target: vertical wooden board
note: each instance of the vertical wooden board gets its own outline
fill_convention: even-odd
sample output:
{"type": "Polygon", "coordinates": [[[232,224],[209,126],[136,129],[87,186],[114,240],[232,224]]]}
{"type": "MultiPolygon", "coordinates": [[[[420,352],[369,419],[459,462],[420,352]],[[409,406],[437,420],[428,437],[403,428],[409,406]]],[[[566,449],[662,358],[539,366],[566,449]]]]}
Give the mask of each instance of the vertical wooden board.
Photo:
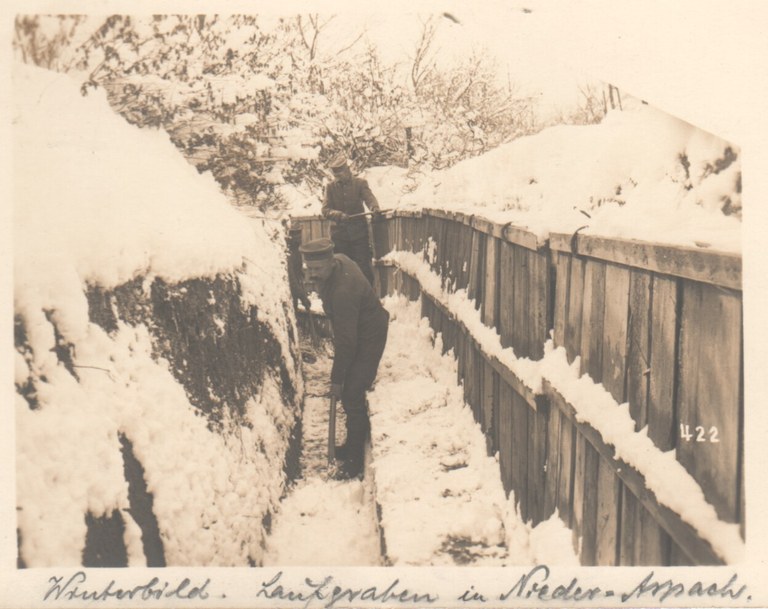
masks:
{"type": "Polygon", "coordinates": [[[471,407],[475,421],[482,426],[482,383],[483,379],[482,370],[482,358],[479,352],[478,347],[474,340],[470,338],[468,342],[467,356],[467,377],[469,380],[469,397],[468,401],[471,407]]]}
{"type": "Polygon", "coordinates": [[[529,252],[528,259],[528,295],[529,329],[528,335],[529,355],[532,359],[542,359],[544,352],[544,344],[549,337],[548,309],[550,300],[549,291],[549,261],[546,253],[536,252],[529,252]]]}
{"type": "Polygon", "coordinates": [[[700,484],[708,501],[714,505],[720,518],[729,522],[739,522],[738,470],[741,410],[740,397],[741,330],[741,300],[737,295],[706,284],[686,281],[683,285],[683,298],[680,355],[679,402],[679,424],[688,425],[693,436],[690,441],[681,440],[678,444],[677,458],[700,484]],[[719,441],[713,442],[715,435],[719,441]]]}
{"type": "Polygon", "coordinates": [[[485,242],[485,235],[480,231],[472,229],[472,242],[470,256],[470,268],[468,292],[469,298],[474,300],[477,309],[481,309],[483,305],[483,289],[485,242]]]}
{"type": "Polygon", "coordinates": [[[457,383],[463,387],[463,395],[466,403],[468,397],[466,379],[466,345],[467,341],[464,329],[460,324],[454,323],[456,329],[455,342],[455,356],[457,363],[457,383]]]}
{"type": "MultiPolygon", "coordinates": [[[[559,455],[557,473],[557,508],[561,519],[569,526],[574,527],[576,513],[575,494],[578,481],[578,451],[578,441],[579,435],[575,433],[574,426],[565,416],[561,416],[559,444],[559,455]]],[[[581,513],[579,510],[579,518],[581,513]]]]}
{"type": "Polygon", "coordinates": [[[574,549],[581,555],[581,547],[584,530],[584,502],[585,492],[589,492],[585,485],[586,463],[586,455],[587,443],[583,435],[573,431],[573,425],[564,416],[560,427],[565,430],[566,424],[573,437],[573,462],[573,491],[568,508],[571,514],[570,524],[573,534],[574,549]]]}
{"type": "Polygon", "coordinates": [[[469,283],[471,264],[472,236],[472,227],[462,223],[459,226],[460,242],[461,246],[459,250],[459,275],[460,277],[459,286],[464,289],[468,289],[469,283]]]}
{"type": "MultiPolygon", "coordinates": [[[[552,407],[548,409],[548,415],[546,435],[547,439],[546,462],[546,479],[543,512],[543,518],[545,519],[552,515],[557,508],[558,490],[558,474],[561,456],[560,431],[562,415],[557,407],[552,407]]],[[[560,514],[565,520],[568,514],[560,514]]]]}
{"type": "Polygon", "coordinates": [[[318,239],[323,237],[323,221],[319,219],[311,220],[311,229],[312,239],[318,239]]]}
{"type": "Polygon", "coordinates": [[[677,370],[676,347],[678,336],[678,279],[654,275],[652,281],[652,295],[651,318],[649,391],[647,415],[648,421],[648,435],[657,447],[664,451],[672,450],[676,444],[676,416],[675,391],[677,370]]]}
{"type": "Polygon", "coordinates": [[[617,565],[617,550],[619,539],[619,533],[621,498],[621,483],[615,472],[612,464],[600,456],[598,464],[596,536],[596,564],[603,566],[617,565]]]}
{"type": "Polygon", "coordinates": [[[598,515],[598,480],[600,464],[600,456],[590,443],[585,441],[584,446],[584,462],[582,530],[581,564],[587,566],[593,566],[597,564],[597,537],[598,515]]]}
{"type": "Polygon", "coordinates": [[[604,386],[612,395],[617,402],[622,403],[625,399],[625,385],[629,300],[630,269],[612,264],[608,264],[606,268],[605,283],[605,314],[603,330],[603,375],[602,382],[604,386]]]}
{"type": "Polygon", "coordinates": [[[581,352],[582,356],[581,367],[582,374],[588,374],[596,382],[601,382],[602,378],[603,344],[603,332],[605,308],[605,263],[593,260],[588,260],[585,270],[585,291],[583,309],[581,344],[581,352]]]}
{"type": "Polygon", "coordinates": [[[547,425],[546,418],[541,411],[528,410],[528,428],[527,481],[529,516],[534,527],[544,519],[544,509],[546,476],[544,468],[546,459],[546,437],[547,425]]]}
{"type": "Polygon", "coordinates": [[[637,432],[647,425],[647,406],[649,386],[650,364],[650,355],[651,275],[648,271],[632,270],[630,277],[629,311],[627,368],[626,375],[627,393],[626,398],[629,403],[631,416],[635,421],[635,425],[637,432]]]}
{"type": "Polygon", "coordinates": [[[311,220],[300,221],[300,225],[302,230],[302,237],[301,239],[302,243],[306,243],[312,239],[311,232],[311,220]]]}
{"type": "Polygon", "coordinates": [[[451,319],[448,315],[443,315],[442,327],[444,344],[443,345],[444,352],[453,351],[455,357],[456,355],[457,339],[457,327],[455,321],[451,319]]]}
{"type": "Polygon", "coordinates": [[[524,399],[513,391],[512,398],[513,407],[512,412],[513,437],[512,452],[512,485],[520,504],[520,510],[523,518],[526,522],[531,519],[530,504],[530,496],[528,484],[529,435],[528,416],[530,409],[524,399]]]}
{"type": "Polygon", "coordinates": [[[573,362],[574,358],[580,354],[581,336],[581,330],[583,307],[585,261],[574,256],[571,263],[568,296],[567,318],[565,328],[565,345],[569,362],[573,362]]]}
{"type": "Polygon", "coordinates": [[[498,327],[498,286],[499,260],[500,250],[499,248],[500,240],[488,234],[486,241],[485,262],[483,288],[483,301],[482,318],[485,325],[493,327],[498,327]]]}
{"type": "Polygon", "coordinates": [[[501,242],[500,247],[499,274],[499,300],[498,329],[502,346],[505,347],[514,346],[514,290],[515,286],[514,279],[514,249],[509,243],[501,242]]]}
{"type": "MultiPolygon", "coordinates": [[[[493,438],[494,424],[494,413],[498,408],[498,376],[489,363],[484,360],[482,362],[483,383],[482,406],[482,428],[487,437],[493,438]]],[[[490,443],[491,454],[496,451],[495,441],[490,443]]]]}
{"type": "MultiPolygon", "coordinates": [[[[508,495],[513,486],[513,474],[512,470],[513,448],[513,418],[512,414],[513,406],[513,391],[504,381],[500,380],[499,385],[499,401],[497,435],[497,442],[500,467],[504,489],[508,495]]],[[[519,501],[519,497],[516,491],[516,500],[519,501]]]]}
{"type": "Polygon", "coordinates": [[[671,539],[664,529],[660,526],[649,512],[642,506],[639,507],[639,535],[640,543],[638,559],[636,564],[649,566],[656,565],[669,565],[670,555],[671,539]]]}
{"type": "Polygon", "coordinates": [[[670,560],[669,562],[670,566],[695,566],[695,564],[687,554],[675,543],[671,541],[670,556],[670,560]]]}
{"type": "Polygon", "coordinates": [[[620,548],[619,557],[619,564],[623,566],[631,566],[639,564],[639,551],[640,547],[643,543],[643,539],[640,535],[640,516],[639,512],[642,506],[634,495],[626,486],[622,485],[621,520],[620,548]]]}
{"type": "Polygon", "coordinates": [[[529,313],[528,306],[529,302],[528,277],[529,269],[528,265],[529,251],[521,246],[514,246],[514,272],[513,277],[514,285],[513,296],[514,300],[513,313],[513,344],[515,352],[518,357],[529,357],[528,337],[529,333],[529,313]]]}
{"type": "Polygon", "coordinates": [[[553,262],[555,269],[555,287],[554,336],[554,342],[556,347],[565,347],[565,330],[568,314],[568,293],[570,277],[570,272],[571,256],[561,252],[555,252],[553,262]]]}

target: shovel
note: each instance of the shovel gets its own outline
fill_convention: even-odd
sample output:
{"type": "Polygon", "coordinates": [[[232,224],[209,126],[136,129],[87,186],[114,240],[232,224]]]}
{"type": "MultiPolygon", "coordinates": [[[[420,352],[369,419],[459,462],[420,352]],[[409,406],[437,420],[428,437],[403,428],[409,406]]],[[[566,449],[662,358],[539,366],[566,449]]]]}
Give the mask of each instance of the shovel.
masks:
{"type": "Polygon", "coordinates": [[[336,411],[337,399],[335,396],[331,396],[330,401],[329,426],[328,435],[328,465],[330,469],[334,466],[335,458],[335,443],[336,411]]]}

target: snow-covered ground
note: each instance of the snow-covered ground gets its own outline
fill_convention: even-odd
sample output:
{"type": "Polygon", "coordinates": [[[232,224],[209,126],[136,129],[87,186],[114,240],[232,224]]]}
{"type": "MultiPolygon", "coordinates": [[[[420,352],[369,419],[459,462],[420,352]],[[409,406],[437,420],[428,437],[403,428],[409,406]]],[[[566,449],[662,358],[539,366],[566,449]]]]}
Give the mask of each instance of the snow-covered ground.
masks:
{"type": "MultiPolygon", "coordinates": [[[[318,565],[380,566],[380,544],[373,493],[370,475],[363,480],[340,481],[334,480],[327,466],[327,452],[329,401],[327,395],[332,356],[323,343],[316,351],[316,361],[303,364],[306,392],[302,421],[301,476],[288,490],[274,518],[271,533],[267,539],[263,566],[318,565]]],[[[336,419],[337,444],[343,443],[344,411],[339,404],[336,419]]]]}
{"type": "Polygon", "coordinates": [[[571,534],[556,516],[534,528],[523,522],[514,507],[514,496],[506,497],[502,485],[498,460],[487,455],[485,437],[463,397],[463,390],[457,383],[457,365],[452,353],[442,354],[441,338],[433,333],[426,318],[420,316],[421,305],[393,295],[384,300],[391,316],[388,340],[373,390],[370,394],[372,459],[377,501],[381,506],[381,526],[385,536],[387,557],[395,565],[440,565],[463,564],[482,566],[547,563],[553,565],[576,565],[578,561],[571,548],[571,534]]]}

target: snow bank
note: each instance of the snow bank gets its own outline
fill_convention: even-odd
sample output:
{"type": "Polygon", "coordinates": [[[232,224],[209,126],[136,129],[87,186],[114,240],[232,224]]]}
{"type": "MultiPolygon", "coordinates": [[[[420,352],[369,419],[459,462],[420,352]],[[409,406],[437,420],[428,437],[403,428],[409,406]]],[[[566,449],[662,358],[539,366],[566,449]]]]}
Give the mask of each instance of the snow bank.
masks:
{"type": "Polygon", "coordinates": [[[554,126],[533,135],[520,138],[480,156],[463,161],[448,169],[417,175],[393,168],[376,168],[367,171],[374,193],[381,196],[385,207],[452,209],[525,228],[544,239],[552,232],[570,233],[585,225],[584,233],[738,252],[741,248],[741,167],[738,147],[630,98],[622,111],[610,111],[601,124],[584,126],[554,126]]]}
{"type": "MultiPolygon", "coordinates": [[[[293,414],[281,395],[282,380],[265,372],[260,392],[248,401],[240,424],[224,421],[224,434],[213,433],[197,414],[166,360],[159,358],[147,326],[121,323],[110,334],[89,320],[88,285],[107,290],[140,278],[147,296],[156,277],[170,283],[225,274],[236,277],[242,290],[239,306],[271,329],[293,382],[299,384],[284,305],[289,299],[283,256],[270,226],[249,222],[233,209],[210,176],[202,176],[180,156],[164,132],[134,129],[110,109],[101,91],[82,97],[75,81],[68,76],[29,67],[14,67],[14,147],[15,313],[25,335],[16,358],[17,389],[31,383],[35,390],[33,403],[17,396],[17,501],[22,543],[21,554],[28,566],[75,565],[81,562],[85,536],[85,512],[99,516],[123,509],[123,519],[129,521],[127,491],[118,437],[125,433],[142,463],[169,564],[244,564],[261,556],[262,516],[275,505],[283,489],[282,462],[293,414]],[[61,351],[69,349],[70,367],[61,351]]],[[[128,522],[126,546],[136,549],[137,526],[128,522]]]]}

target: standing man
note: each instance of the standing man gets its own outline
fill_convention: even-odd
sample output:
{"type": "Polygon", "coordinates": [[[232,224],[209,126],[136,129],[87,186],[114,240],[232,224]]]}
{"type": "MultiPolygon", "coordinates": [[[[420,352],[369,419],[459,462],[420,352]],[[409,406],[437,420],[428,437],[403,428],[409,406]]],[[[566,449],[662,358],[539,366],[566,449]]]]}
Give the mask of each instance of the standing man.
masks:
{"type": "Polygon", "coordinates": [[[332,325],[334,353],[331,375],[331,396],[341,400],[346,417],[347,440],[336,452],[345,461],[341,471],[342,478],[358,477],[363,473],[364,447],[369,429],[366,395],[376,377],[378,367],[387,339],[389,316],[358,266],[346,254],[333,254],[333,243],[327,239],[318,239],[303,244],[300,248],[305,263],[307,279],[318,283],[324,310],[332,325]]]}
{"type": "Polygon", "coordinates": [[[336,253],[344,254],[352,260],[356,262],[372,286],[374,281],[371,265],[372,255],[368,234],[368,225],[365,216],[350,218],[350,216],[365,213],[364,203],[376,218],[380,213],[379,205],[366,180],[352,175],[345,155],[340,154],[331,161],[330,167],[335,179],[326,188],[322,211],[323,216],[334,221],[330,232],[336,253]]]}

